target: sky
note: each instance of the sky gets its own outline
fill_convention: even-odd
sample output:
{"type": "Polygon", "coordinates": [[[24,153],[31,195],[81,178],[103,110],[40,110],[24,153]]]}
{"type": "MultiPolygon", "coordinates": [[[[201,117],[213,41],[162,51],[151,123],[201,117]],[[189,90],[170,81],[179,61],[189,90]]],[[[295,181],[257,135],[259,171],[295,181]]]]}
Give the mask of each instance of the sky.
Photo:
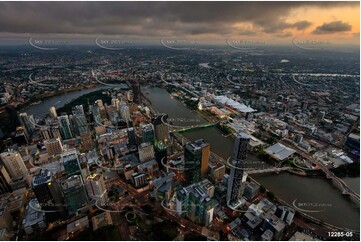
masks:
{"type": "Polygon", "coordinates": [[[359,45],[360,27],[360,13],[359,2],[293,2],[288,2],[0,2],[0,44],[17,43],[26,43],[30,37],[39,38],[46,36],[61,36],[69,39],[90,40],[100,36],[110,36],[141,41],[159,40],[159,38],[196,40],[207,42],[217,41],[227,39],[263,41],[269,43],[281,43],[288,42],[294,38],[300,38],[327,41],[343,44],[352,44],[359,45]]]}

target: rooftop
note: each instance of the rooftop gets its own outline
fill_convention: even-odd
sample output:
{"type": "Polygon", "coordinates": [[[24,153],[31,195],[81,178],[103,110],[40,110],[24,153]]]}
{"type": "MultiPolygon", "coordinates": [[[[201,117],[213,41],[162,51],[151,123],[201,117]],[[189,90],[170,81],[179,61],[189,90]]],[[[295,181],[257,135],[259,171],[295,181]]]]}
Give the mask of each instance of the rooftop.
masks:
{"type": "Polygon", "coordinates": [[[283,145],[283,144],[278,143],[276,144],[271,146],[264,150],[267,154],[276,159],[281,161],[287,158],[296,152],[296,151],[290,148],[283,145]]]}
{"type": "Polygon", "coordinates": [[[42,170],[38,175],[33,178],[33,185],[38,185],[50,182],[52,181],[52,175],[51,171],[47,170],[42,170]]]}

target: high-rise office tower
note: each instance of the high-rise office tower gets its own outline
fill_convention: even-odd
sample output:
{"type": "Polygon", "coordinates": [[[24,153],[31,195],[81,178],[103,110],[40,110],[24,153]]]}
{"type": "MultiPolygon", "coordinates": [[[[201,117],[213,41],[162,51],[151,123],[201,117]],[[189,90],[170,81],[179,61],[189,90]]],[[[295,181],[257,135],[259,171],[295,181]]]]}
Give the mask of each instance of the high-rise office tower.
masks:
{"type": "Polygon", "coordinates": [[[11,178],[13,181],[20,180],[24,178],[28,175],[28,171],[21,156],[18,151],[9,150],[7,151],[0,154],[0,155],[2,162],[11,178]]]}
{"type": "Polygon", "coordinates": [[[162,114],[152,118],[152,123],[154,126],[155,134],[155,138],[157,141],[161,141],[164,142],[169,136],[169,129],[168,125],[167,125],[162,122],[167,122],[168,115],[166,114],[162,114]]]}
{"type": "Polygon", "coordinates": [[[167,152],[167,150],[163,142],[161,140],[160,142],[156,142],[154,146],[155,158],[158,164],[159,169],[163,170],[164,166],[162,163],[163,158],[165,163],[166,162],[167,152]]]}
{"type": "Polygon", "coordinates": [[[28,116],[27,113],[20,113],[19,115],[19,119],[21,124],[25,129],[27,136],[30,137],[34,134],[34,123],[35,123],[34,119],[32,115],[28,116]]]}
{"type": "Polygon", "coordinates": [[[62,217],[63,218],[66,216],[65,209],[62,198],[59,185],[53,177],[51,172],[47,170],[42,170],[39,174],[33,177],[32,185],[32,189],[37,199],[42,210],[47,211],[52,211],[47,213],[46,214],[47,220],[51,222],[57,220],[62,217]]]}
{"type": "Polygon", "coordinates": [[[65,203],[67,206],[68,214],[71,215],[77,213],[78,209],[79,209],[85,206],[88,202],[87,196],[84,185],[83,181],[80,175],[76,175],[69,177],[61,183],[62,191],[64,197],[65,203]]]}
{"type": "Polygon", "coordinates": [[[44,140],[50,140],[52,137],[51,130],[50,132],[50,127],[48,126],[44,126],[43,128],[42,126],[40,132],[43,139],[44,140]]]}
{"type": "Polygon", "coordinates": [[[13,142],[21,146],[21,145],[25,144],[29,144],[29,138],[26,134],[24,127],[20,126],[16,128],[15,134],[13,138],[13,142]]]}
{"type": "Polygon", "coordinates": [[[99,200],[99,202],[103,202],[103,203],[107,201],[107,191],[105,185],[104,178],[102,174],[90,174],[90,175],[86,177],[86,186],[89,197],[95,200],[99,200]]]}
{"type": "Polygon", "coordinates": [[[8,173],[3,165],[0,165],[0,195],[7,193],[12,191],[12,190],[9,184],[11,181],[11,179],[8,173]]]}
{"type": "Polygon", "coordinates": [[[85,114],[84,110],[83,105],[77,105],[72,108],[72,113],[75,115],[85,115],[85,114]]]}
{"type": "Polygon", "coordinates": [[[128,129],[127,128],[128,139],[128,143],[131,145],[136,145],[137,143],[135,131],[133,127],[132,127],[128,129]]]}
{"type": "Polygon", "coordinates": [[[208,165],[210,154],[210,144],[205,142],[202,138],[191,143],[187,143],[184,150],[185,170],[184,174],[185,176],[185,184],[189,185],[195,183],[200,182],[201,178],[205,176],[208,170],[208,165]]]}
{"type": "Polygon", "coordinates": [[[143,143],[148,142],[152,143],[153,144],[155,139],[154,130],[154,126],[151,124],[147,124],[142,126],[142,141],[143,143]]]}
{"type": "Polygon", "coordinates": [[[248,144],[250,139],[249,135],[245,133],[240,133],[236,136],[233,150],[232,161],[232,165],[230,175],[228,182],[227,195],[226,200],[227,198],[227,205],[232,208],[237,207],[237,204],[241,197],[243,193],[244,189],[244,185],[246,181],[246,174],[244,171],[245,166],[245,162],[247,157],[248,144]]]}
{"type": "Polygon", "coordinates": [[[216,201],[211,198],[208,194],[206,190],[202,187],[200,183],[196,183],[178,190],[176,194],[176,210],[179,215],[185,215],[193,222],[201,224],[208,226],[212,222],[213,218],[214,210],[216,205],[216,201]]]}
{"type": "Polygon", "coordinates": [[[52,156],[59,155],[57,154],[62,154],[63,150],[62,144],[60,138],[55,138],[48,140],[44,141],[44,145],[45,145],[47,153],[52,156]]]}
{"type": "Polygon", "coordinates": [[[69,177],[75,175],[80,175],[81,173],[81,168],[76,148],[72,150],[68,151],[65,152],[61,155],[64,168],[67,175],[67,177],[69,177]]]}
{"type": "Polygon", "coordinates": [[[72,124],[74,132],[74,134],[75,134],[79,136],[83,133],[88,132],[89,130],[88,124],[86,119],[85,115],[79,114],[73,114],[75,115],[71,116],[72,124]]]}
{"type": "Polygon", "coordinates": [[[133,97],[133,102],[134,102],[139,105],[142,103],[141,100],[141,91],[139,81],[135,81],[132,83],[133,97]]]}
{"type": "Polygon", "coordinates": [[[120,105],[120,100],[117,98],[113,98],[111,101],[112,106],[116,109],[115,110],[119,111],[120,105]]]}
{"type": "Polygon", "coordinates": [[[62,136],[61,138],[60,128],[58,126],[55,126],[51,127],[51,132],[52,138],[60,138],[61,140],[62,136]]]}
{"type": "Polygon", "coordinates": [[[103,103],[104,102],[100,99],[96,100],[95,102],[99,108],[103,108],[104,107],[103,103]]]}
{"type": "Polygon", "coordinates": [[[63,140],[72,139],[73,137],[69,120],[68,115],[63,115],[65,116],[59,116],[58,119],[60,127],[60,132],[62,136],[63,140]]]}
{"type": "Polygon", "coordinates": [[[139,159],[141,163],[154,159],[154,147],[152,143],[148,142],[144,143],[141,143],[138,148],[139,159]]]}
{"type": "Polygon", "coordinates": [[[56,119],[57,118],[57,114],[56,109],[55,107],[51,107],[49,110],[50,116],[52,119],[56,119]]]}
{"type": "Polygon", "coordinates": [[[96,101],[99,111],[100,116],[103,120],[104,119],[108,118],[106,109],[104,105],[103,104],[102,100],[98,100],[96,101]]]}
{"type": "Polygon", "coordinates": [[[125,106],[121,106],[120,108],[120,112],[121,116],[123,119],[124,120],[127,122],[129,122],[130,116],[130,111],[128,106],[126,104],[125,106]]]}
{"type": "Polygon", "coordinates": [[[97,105],[94,105],[92,108],[92,113],[95,124],[95,126],[103,125],[102,124],[102,120],[99,108],[97,105]]]}

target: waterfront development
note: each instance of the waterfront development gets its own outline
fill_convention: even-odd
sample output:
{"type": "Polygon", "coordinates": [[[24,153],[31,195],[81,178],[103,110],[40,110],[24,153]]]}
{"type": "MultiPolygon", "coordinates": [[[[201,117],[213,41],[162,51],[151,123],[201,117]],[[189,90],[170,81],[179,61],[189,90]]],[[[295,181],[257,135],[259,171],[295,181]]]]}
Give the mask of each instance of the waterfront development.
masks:
{"type": "MultiPolygon", "coordinates": [[[[348,200],[328,181],[326,179],[302,177],[285,173],[280,174],[268,174],[255,176],[254,178],[281,198],[291,204],[296,200],[302,199],[303,202],[329,204],[321,209],[324,211],[320,213],[310,213],[310,215],[329,223],[341,227],[355,229],[359,229],[359,211],[358,207],[348,200]],[[344,216],[348,218],[340,221],[339,216],[344,216]]],[[[166,90],[158,88],[145,89],[147,97],[151,100],[153,106],[158,110],[165,113],[174,118],[198,119],[202,122],[208,122],[194,111],[190,110],[177,100],[172,99],[166,90]]],[[[184,136],[193,141],[201,137],[211,144],[211,150],[226,160],[232,155],[233,138],[224,136],[216,127],[210,127],[209,128],[182,133],[184,136]]],[[[360,192],[359,177],[357,178],[348,178],[354,185],[355,190],[360,192]]],[[[260,160],[255,155],[249,155],[249,160],[260,160]]],[[[189,123],[193,125],[198,123],[189,123]]]]}
{"type": "MultiPolygon", "coordinates": [[[[296,201],[306,203],[310,203],[319,204],[318,211],[321,206],[322,212],[310,212],[306,213],[318,219],[336,226],[357,230],[359,227],[359,208],[344,196],[333,186],[331,182],[324,178],[303,177],[291,174],[287,173],[253,175],[254,178],[261,184],[291,205],[296,201]],[[340,215],[348,219],[340,220],[340,215]]],[[[158,112],[168,114],[169,118],[174,121],[174,125],[187,126],[205,124],[209,123],[203,116],[196,111],[190,109],[181,102],[172,97],[165,89],[157,87],[148,87],[142,89],[144,95],[151,101],[152,107],[158,112]]],[[[224,159],[228,159],[232,155],[233,137],[226,137],[220,130],[215,127],[210,127],[205,129],[193,130],[188,131],[181,134],[193,142],[201,137],[210,143],[212,151],[224,159]]],[[[33,105],[29,108],[25,110],[28,114],[41,117],[46,115],[50,107],[55,103],[60,101],[59,107],[72,100],[77,98],[86,93],[107,88],[105,85],[82,92],[70,93],[43,101],[42,103],[33,105]]],[[[350,184],[355,191],[360,191],[359,177],[345,178],[345,181],[350,184]]],[[[249,154],[248,161],[261,161],[256,155],[249,154]]],[[[260,164],[271,166],[264,162],[260,164]]]]}

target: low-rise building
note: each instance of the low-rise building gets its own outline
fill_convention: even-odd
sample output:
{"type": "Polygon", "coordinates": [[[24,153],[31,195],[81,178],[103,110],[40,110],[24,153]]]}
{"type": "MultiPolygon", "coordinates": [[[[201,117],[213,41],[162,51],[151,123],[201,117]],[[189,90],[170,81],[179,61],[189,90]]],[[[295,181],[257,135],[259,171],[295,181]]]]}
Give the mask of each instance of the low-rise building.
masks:
{"type": "Polygon", "coordinates": [[[23,228],[26,234],[31,234],[38,233],[47,228],[47,225],[45,217],[45,212],[40,209],[37,209],[38,202],[36,199],[32,199],[26,207],[25,216],[22,223],[23,228]]]}
{"type": "Polygon", "coordinates": [[[250,200],[254,198],[259,192],[260,186],[254,182],[252,180],[251,182],[247,182],[245,188],[243,196],[250,200]]]}
{"type": "Polygon", "coordinates": [[[104,212],[92,217],[93,232],[94,231],[102,227],[108,226],[113,224],[110,212],[104,212]]]}

